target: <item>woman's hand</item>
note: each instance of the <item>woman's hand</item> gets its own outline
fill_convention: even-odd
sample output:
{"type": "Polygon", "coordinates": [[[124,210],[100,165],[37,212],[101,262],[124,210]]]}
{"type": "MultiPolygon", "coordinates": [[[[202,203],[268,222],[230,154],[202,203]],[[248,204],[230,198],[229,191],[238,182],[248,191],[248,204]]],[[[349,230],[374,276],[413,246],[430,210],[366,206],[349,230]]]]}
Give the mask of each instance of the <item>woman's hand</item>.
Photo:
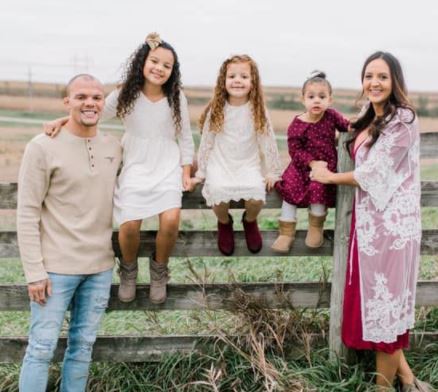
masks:
{"type": "Polygon", "coordinates": [[[309,176],[312,181],[316,181],[323,184],[332,184],[332,178],[333,172],[327,169],[326,165],[325,166],[319,165],[314,168],[312,168],[312,170],[309,175],[309,176]]]}
{"type": "Polygon", "coordinates": [[[313,170],[320,167],[325,168],[327,168],[327,162],[323,161],[318,161],[314,160],[316,161],[312,161],[309,163],[309,167],[313,170]]]}
{"type": "Polygon", "coordinates": [[[53,138],[54,137],[59,133],[62,127],[63,126],[68,122],[69,118],[70,117],[64,117],[52,121],[43,123],[43,129],[45,134],[53,138]]]}

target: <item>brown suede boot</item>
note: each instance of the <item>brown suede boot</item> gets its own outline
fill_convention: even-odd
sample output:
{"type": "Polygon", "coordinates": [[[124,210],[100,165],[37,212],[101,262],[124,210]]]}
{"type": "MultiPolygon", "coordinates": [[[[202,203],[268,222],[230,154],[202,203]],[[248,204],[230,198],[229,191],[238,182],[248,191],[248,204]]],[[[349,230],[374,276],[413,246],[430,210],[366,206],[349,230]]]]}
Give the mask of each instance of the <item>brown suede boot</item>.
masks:
{"type": "Polygon", "coordinates": [[[413,384],[407,384],[403,385],[402,390],[402,392],[430,392],[437,391],[431,385],[425,382],[415,379],[413,384]]]}
{"type": "Polygon", "coordinates": [[[136,282],[138,271],[138,267],[137,260],[132,263],[124,263],[120,258],[118,271],[120,279],[120,283],[118,291],[118,297],[121,302],[130,302],[134,300],[136,295],[136,282]]]}
{"type": "Polygon", "coordinates": [[[149,270],[150,268],[150,289],[149,298],[152,303],[156,304],[160,304],[165,302],[167,298],[167,284],[170,278],[169,274],[169,270],[166,263],[160,263],[155,260],[155,254],[150,259],[149,270]]]}
{"type": "Polygon", "coordinates": [[[283,253],[288,253],[295,239],[296,227],[296,222],[286,222],[279,219],[279,235],[272,245],[271,244],[271,248],[276,252],[283,253]]]}
{"type": "Polygon", "coordinates": [[[327,213],[323,216],[314,216],[309,211],[308,220],[308,231],[305,239],[305,243],[307,247],[312,248],[317,248],[321,247],[324,241],[323,232],[323,227],[327,213]]]}

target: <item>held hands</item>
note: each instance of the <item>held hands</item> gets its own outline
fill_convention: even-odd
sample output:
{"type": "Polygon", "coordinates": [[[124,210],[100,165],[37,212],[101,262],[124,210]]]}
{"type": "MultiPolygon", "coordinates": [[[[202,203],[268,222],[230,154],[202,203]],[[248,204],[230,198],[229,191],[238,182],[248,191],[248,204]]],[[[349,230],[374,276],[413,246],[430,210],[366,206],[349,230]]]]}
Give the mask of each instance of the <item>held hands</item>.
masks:
{"type": "Polygon", "coordinates": [[[45,305],[48,296],[49,298],[52,294],[52,285],[50,279],[45,279],[39,281],[33,282],[28,284],[28,293],[30,300],[39,304],[40,305],[45,305]]]}
{"type": "Polygon", "coordinates": [[[59,133],[62,127],[63,126],[68,122],[69,118],[70,117],[64,117],[55,120],[43,123],[43,130],[45,134],[53,138],[54,137],[59,133]]]}
{"type": "Polygon", "coordinates": [[[271,192],[274,188],[275,184],[278,180],[270,178],[266,178],[265,180],[266,184],[266,188],[267,192],[271,192]]]}
{"type": "Polygon", "coordinates": [[[183,177],[183,187],[184,191],[192,192],[195,190],[196,186],[202,182],[202,180],[196,177],[184,176],[183,177]]]}

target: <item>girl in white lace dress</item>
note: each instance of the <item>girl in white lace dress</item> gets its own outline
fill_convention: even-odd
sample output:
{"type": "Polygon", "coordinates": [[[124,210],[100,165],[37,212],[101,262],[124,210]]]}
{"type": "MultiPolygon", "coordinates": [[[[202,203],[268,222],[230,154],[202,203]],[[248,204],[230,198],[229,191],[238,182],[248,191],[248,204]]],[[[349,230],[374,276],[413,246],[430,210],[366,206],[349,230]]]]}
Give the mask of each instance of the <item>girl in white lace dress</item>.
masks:
{"type": "Polygon", "coordinates": [[[163,40],[155,33],[151,33],[133,54],[129,60],[121,86],[106,97],[104,113],[101,117],[105,120],[116,117],[121,119],[126,130],[122,138],[123,154],[123,166],[116,185],[114,196],[114,219],[120,225],[119,240],[121,252],[119,298],[123,302],[133,301],[136,293],[137,263],[137,256],[140,243],[140,229],[143,219],[157,215],[159,219],[159,228],[156,238],[155,249],[151,249],[150,265],[150,278],[151,282],[149,296],[152,303],[163,303],[166,299],[166,287],[169,277],[167,265],[169,257],[177,239],[179,225],[182,191],[191,189],[190,171],[194,153],[194,146],[190,125],[187,101],[181,89],[181,78],[178,57],[172,46],[163,40]]]}
{"type": "Polygon", "coordinates": [[[394,56],[386,52],[376,52],[367,59],[362,71],[363,95],[367,97],[370,103],[352,125],[354,131],[353,138],[347,145],[355,162],[355,170],[347,173],[333,173],[322,163],[312,169],[311,177],[315,181],[328,184],[351,185],[356,187],[355,200],[352,219],[349,257],[346,276],[342,329],[342,340],[346,346],[359,350],[374,350],[376,354],[376,380],[379,390],[388,390],[397,374],[403,386],[403,391],[430,391],[426,383],[416,380],[405,358],[403,351],[409,344],[409,331],[415,324],[415,296],[420,256],[421,234],[419,155],[419,130],[415,112],[408,100],[401,66],[394,56]]]}
{"type": "Polygon", "coordinates": [[[262,240],[257,223],[257,217],[265,201],[266,189],[271,190],[275,182],[279,179],[280,169],[279,157],[274,133],[266,113],[265,104],[258,70],[254,61],[248,55],[238,55],[227,59],[220,68],[213,98],[205,110],[200,121],[202,136],[198,154],[198,169],[196,176],[198,182],[205,181],[202,192],[208,206],[212,206],[218,220],[218,248],[224,255],[232,255],[234,248],[233,219],[229,213],[230,201],[244,199],[245,209],[242,219],[248,249],[254,253],[259,252],[262,247],[262,240]]]}

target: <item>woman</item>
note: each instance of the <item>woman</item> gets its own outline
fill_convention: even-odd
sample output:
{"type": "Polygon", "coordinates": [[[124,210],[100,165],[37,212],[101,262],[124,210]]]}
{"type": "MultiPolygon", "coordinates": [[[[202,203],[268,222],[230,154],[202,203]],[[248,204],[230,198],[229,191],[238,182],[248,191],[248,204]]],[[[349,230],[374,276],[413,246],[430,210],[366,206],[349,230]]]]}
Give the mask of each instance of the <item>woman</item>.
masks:
{"type": "Polygon", "coordinates": [[[366,349],[376,351],[376,383],[381,391],[388,390],[393,384],[394,378],[398,376],[404,391],[432,391],[431,387],[415,378],[405,358],[403,351],[409,344],[409,329],[415,325],[415,294],[420,254],[421,231],[419,157],[419,132],[415,112],[408,100],[401,66],[394,56],[386,52],[376,52],[367,59],[362,70],[363,95],[370,101],[356,122],[352,123],[353,137],[346,145],[355,162],[355,171],[337,174],[328,170],[324,161],[312,169],[311,179],[326,184],[349,185],[356,187],[350,241],[350,248],[344,296],[344,313],[342,329],[342,340],[347,347],[360,350],[366,349]]]}

